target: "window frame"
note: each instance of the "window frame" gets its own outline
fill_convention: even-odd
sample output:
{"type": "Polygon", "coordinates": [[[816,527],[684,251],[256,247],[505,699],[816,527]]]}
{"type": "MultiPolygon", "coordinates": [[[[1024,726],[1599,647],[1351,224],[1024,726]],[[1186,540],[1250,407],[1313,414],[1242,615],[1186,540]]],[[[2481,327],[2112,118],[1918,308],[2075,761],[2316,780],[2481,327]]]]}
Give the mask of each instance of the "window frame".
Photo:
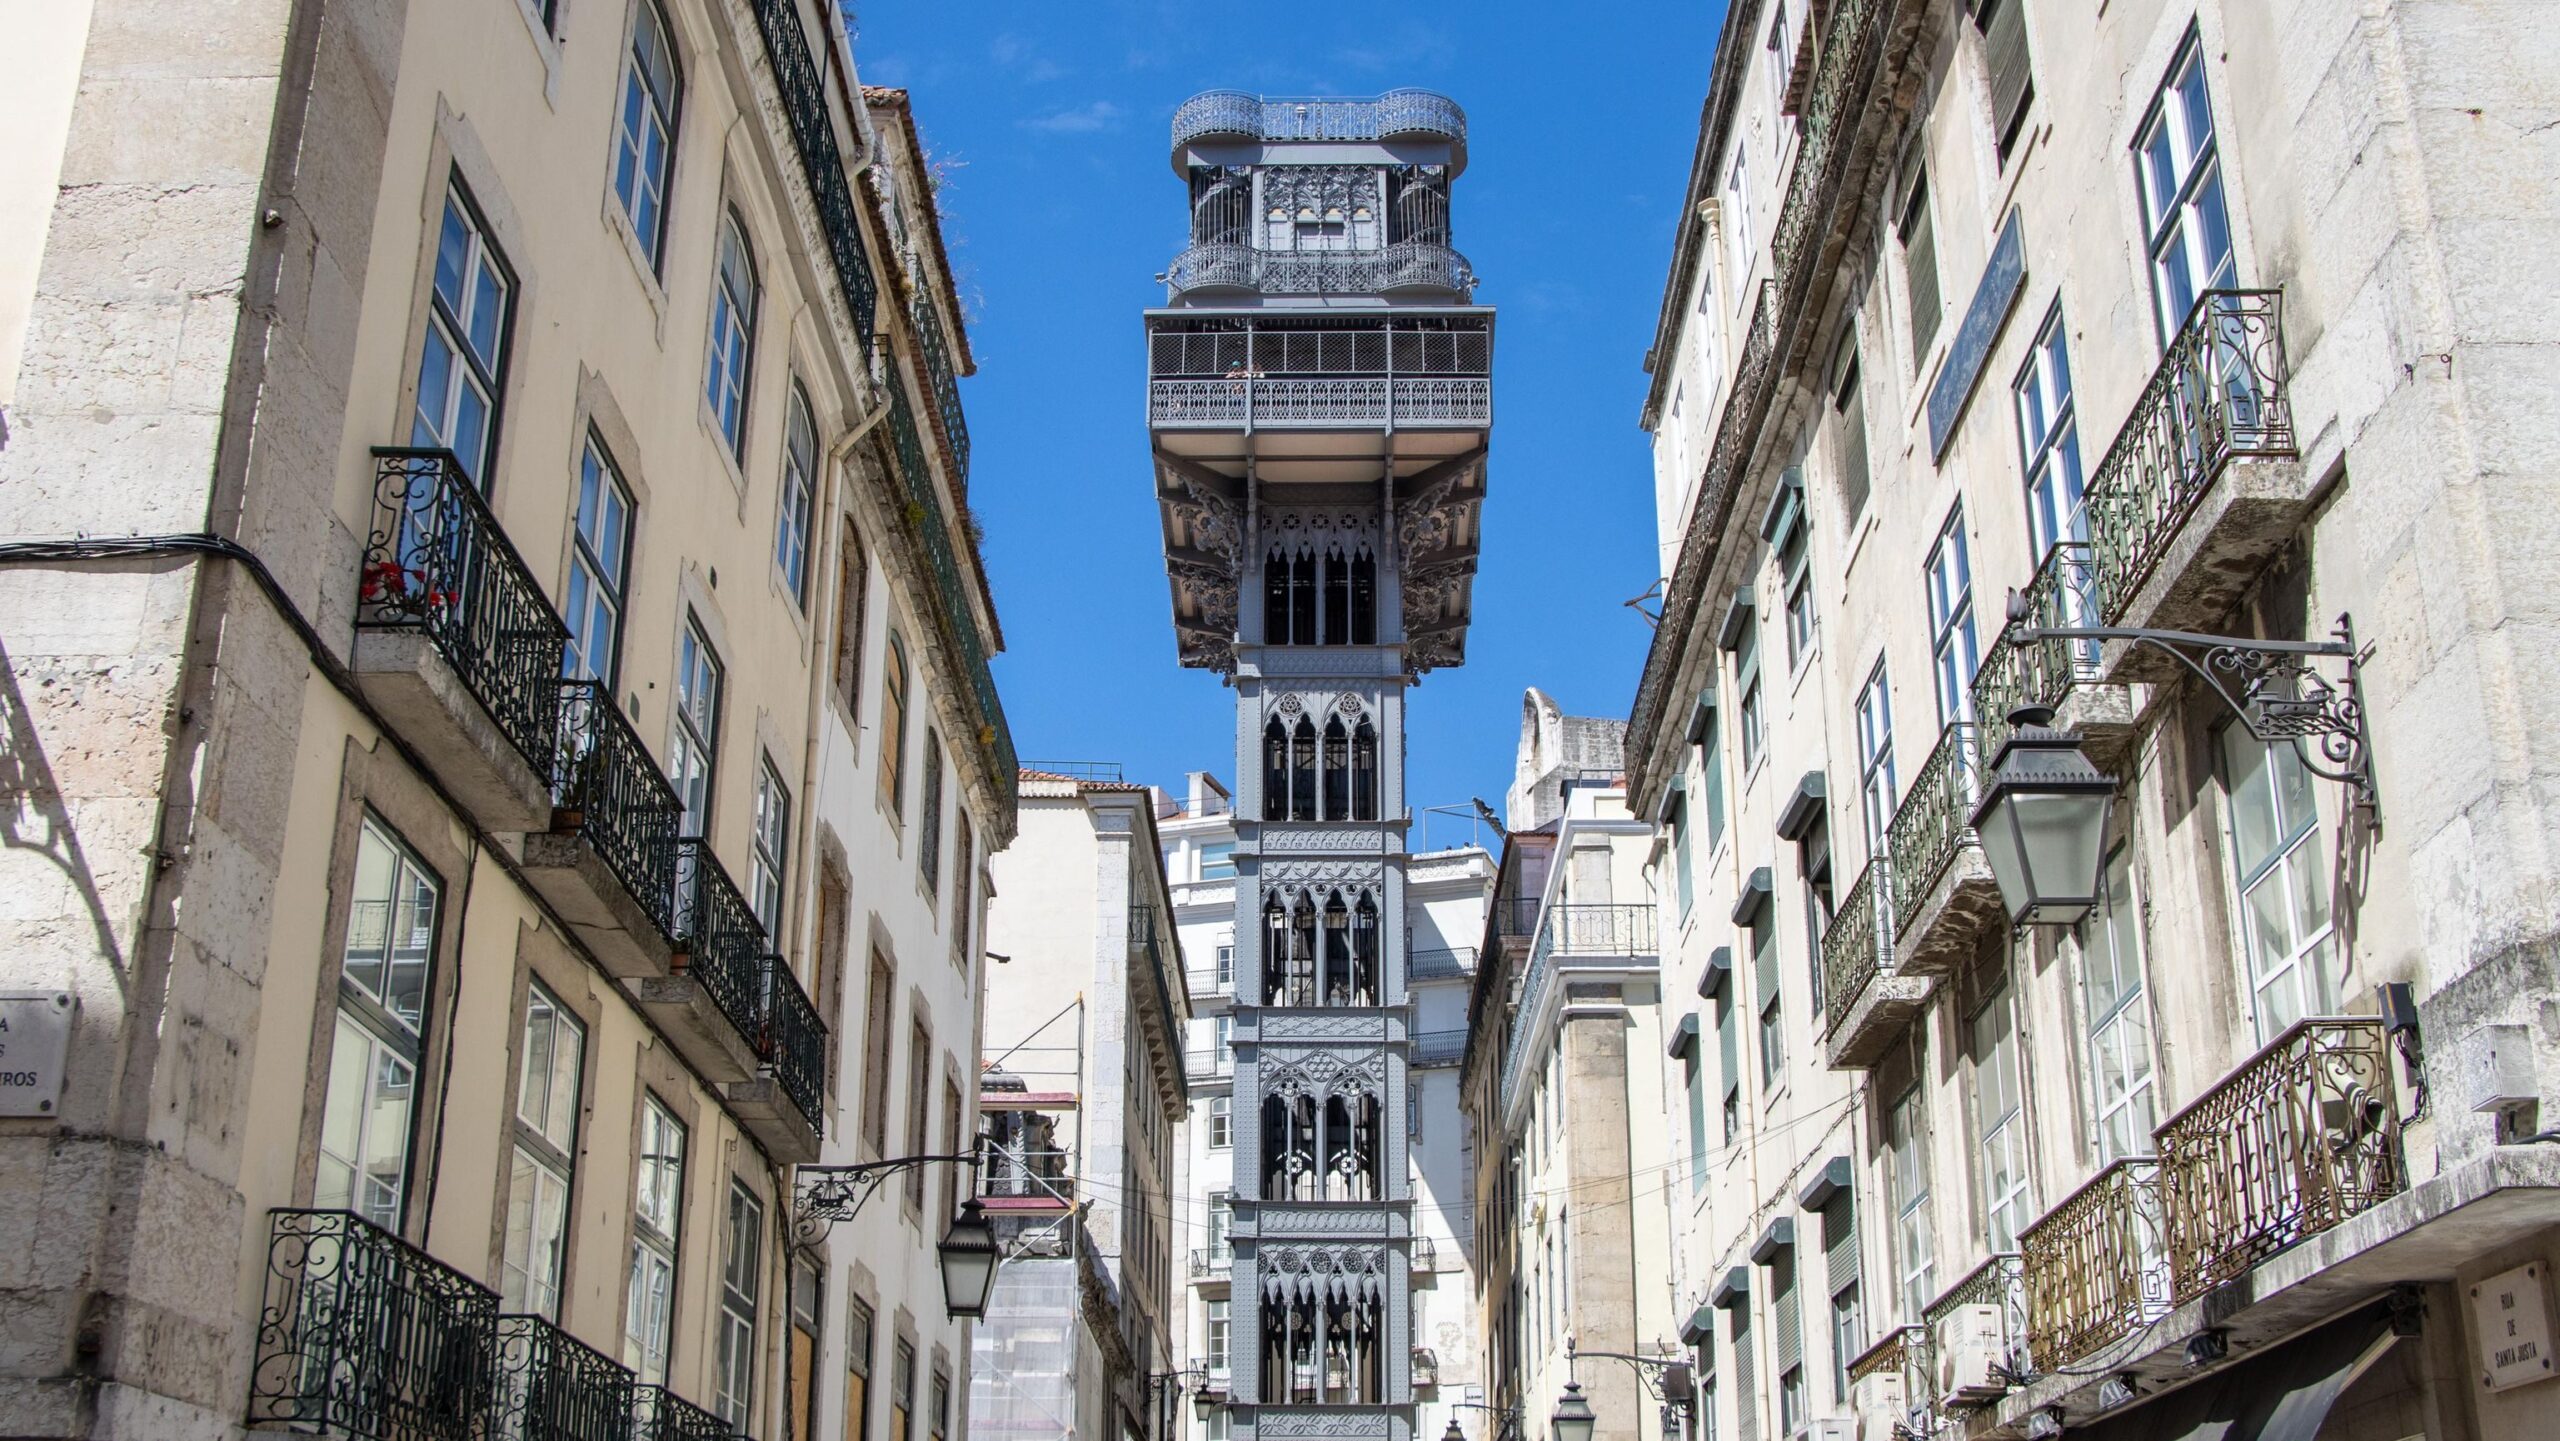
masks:
{"type": "Polygon", "coordinates": [[[624,50],[623,80],[616,95],[612,159],[608,181],[618,211],[628,223],[654,278],[663,279],[668,208],[685,87],[684,64],[657,0],[638,0],[624,50]],[[631,129],[637,99],[641,119],[655,122],[660,156],[653,175],[643,170],[643,154],[631,129]],[[643,26],[653,29],[666,72],[663,96],[647,72],[642,50],[643,26]],[[640,187],[645,184],[653,188],[654,219],[645,221],[635,208],[642,202],[640,187]]]}
{"type": "Polygon", "coordinates": [[[2130,842],[2119,842],[2102,861],[2100,902],[2074,932],[2080,959],[2083,1037],[2088,1047],[2087,1076],[2093,1147],[2101,1167],[2128,1156],[2149,1154],[2159,1116],[2158,1073],[2138,896],[2133,883],[2130,842]],[[2117,1072],[2131,1078],[2117,1096],[2108,1095],[2111,1056],[2126,1062],[2117,1072]],[[2111,984],[2100,986],[2101,964],[2111,984]]]}
{"type": "Polygon", "coordinates": [[[893,825],[903,826],[906,733],[912,676],[906,642],[898,627],[892,625],[888,632],[880,721],[879,764],[881,794],[886,799],[893,825]]]}
{"type": "Polygon", "coordinates": [[[2018,426],[2023,482],[2031,534],[2038,564],[2059,544],[2087,542],[2089,533],[2085,502],[2086,475],[2080,451],[2068,337],[2059,298],[2048,311],[2011,386],[2013,411],[2018,426]]]}
{"type": "Polygon", "coordinates": [[[432,1038],[432,1002],[437,982],[437,950],[443,935],[445,882],[387,821],[367,808],[358,819],[355,860],[349,872],[329,1043],[315,1152],[314,1206],[351,1211],[395,1233],[404,1234],[417,1171],[422,1088],[432,1038]],[[387,1058],[407,1071],[409,1097],[395,1123],[401,1128],[397,1182],[384,1205],[366,1192],[368,1155],[377,1149],[371,1134],[380,1112],[381,1062],[387,1058]],[[359,1108],[348,1128],[353,1145],[345,1158],[332,1155],[332,1099],[345,1093],[338,1082],[340,1048],[351,1040],[365,1049],[354,1060],[359,1108]],[[355,975],[359,905],[383,906],[378,984],[369,984],[355,975]],[[378,848],[388,866],[386,895],[378,902],[368,900],[363,892],[367,845],[378,848]],[[407,987],[395,979],[401,951],[415,952],[415,1016],[405,1015],[397,998],[407,987]],[[343,1200],[322,1190],[333,1162],[347,1171],[343,1200]],[[407,947],[395,944],[404,905],[412,919],[407,947]],[[421,895],[431,909],[421,935],[413,916],[421,895]]]}
{"type": "Polygon", "coordinates": [[[1885,853],[1887,834],[1900,800],[1894,748],[1892,710],[1887,662],[1880,656],[1852,704],[1859,751],[1860,802],[1863,837],[1870,861],[1885,853]]]}
{"type": "Polygon", "coordinates": [[[1974,1162],[1982,1209],[1982,1224],[1989,1249],[1994,1253],[2018,1250],[2018,1237],[2035,1220],[2024,1096],[2023,1056],[2018,1043],[2016,987],[2003,975],[1966,1020],[1969,1092],[1967,1099],[1975,1130],[1974,1162]],[[1986,1046],[1984,1026],[1996,1019],[1999,1029],[1986,1046]],[[2005,1165],[2010,1171],[2010,1183],[2004,1186],[1997,1175],[2005,1165]],[[1997,1115],[1987,1108],[2001,1105],[1997,1115]]]}
{"type": "Polygon", "coordinates": [[[2206,292],[2235,284],[2238,246],[2219,157],[2219,129],[2199,31],[2191,25],[2169,64],[2136,130],[2132,145],[2147,271],[2152,283],[2157,338],[2164,351],[2182,329],[2189,313],[2206,292]],[[2151,147],[2155,134],[2167,141],[2166,156],[2179,173],[2172,177],[2158,174],[2151,147]],[[2194,292],[2175,306],[2168,280],[2171,247],[2176,246],[2177,281],[2194,292]],[[2217,259],[2209,254],[2216,216],[2225,252],[2217,259]],[[2201,139],[2192,131],[2199,110],[2207,128],[2201,139]],[[2194,94],[2187,93],[2189,76],[2193,76],[2194,94]]]}
{"type": "Polygon", "coordinates": [[[2215,763],[2224,798],[2223,830],[2233,904],[2231,924],[2241,933],[2237,951],[2257,1039],[2264,1045],[2302,1018],[2332,1012],[2338,1004],[2331,954],[2338,936],[2332,894],[2335,878],[2319,844],[2324,827],[2310,770],[2293,742],[2260,742],[2243,726],[2232,722],[2215,730],[2215,763]],[[2251,777],[2235,773],[2235,740],[2267,757],[2251,775],[2264,778],[2270,824],[2264,856],[2254,859],[2244,856],[2243,793],[2251,777]],[[2291,946],[2279,964],[2268,965],[2260,926],[2253,924],[2256,895],[2270,886],[2283,906],[2291,946]],[[2274,774],[2288,759],[2299,778],[2301,817],[2295,819],[2274,774]],[[2269,994],[2281,984],[2293,992],[2291,1015],[2269,1005],[2269,994]],[[2305,931],[2299,907],[2315,899],[2320,907],[2320,922],[2305,931]]]}
{"type": "Polygon", "coordinates": [[[1888,1105],[1886,1123],[1888,1193],[1894,1212],[1894,1278],[1905,1324],[1918,1324],[1935,1294],[1935,1237],[1930,1136],[1924,1087],[1915,1081],[1888,1105]]]}
{"type": "Polygon", "coordinates": [[[429,235],[426,328],[416,347],[417,377],[411,409],[411,445],[450,450],[474,489],[485,498],[491,494],[512,350],[512,326],[520,296],[519,279],[491,234],[489,223],[457,167],[447,178],[445,202],[429,235]],[[486,405],[478,446],[469,454],[454,444],[459,383],[475,387],[486,405]],[[424,413],[428,376],[426,344],[439,339],[458,369],[448,369],[444,396],[439,397],[437,422],[430,426],[424,413]],[[473,336],[484,293],[478,282],[485,276],[496,280],[499,311],[490,344],[495,356],[483,356],[473,336]],[[459,281],[464,300],[460,309],[446,296],[443,282],[446,236],[457,221],[463,230],[459,281]]]}
{"type": "Polygon", "coordinates": [[[1963,504],[1960,498],[1939,530],[1923,566],[1932,659],[1933,690],[1941,729],[1975,720],[1971,687],[1981,660],[1973,600],[1969,548],[1963,504]]]}
{"type": "Polygon", "coordinates": [[[762,1202],[740,1181],[732,1177],[714,1322],[712,1412],[741,1430],[751,1424],[754,1410],[763,1278],[764,1222],[762,1202]]]}
{"type": "Polygon", "coordinates": [[[673,1357],[673,1331],[682,1276],[681,1263],[690,1136],[682,1117],[644,1085],[633,1167],[634,1201],[630,1215],[631,1249],[626,1278],[623,1362],[643,1384],[664,1384],[673,1357]],[[656,1262],[655,1276],[664,1282],[663,1311],[656,1316],[657,1334],[653,1339],[636,1329],[648,1323],[642,1312],[644,1268],[656,1262]],[[652,1199],[652,1177],[672,1169],[672,1184],[656,1188],[666,1196],[663,1222],[652,1199]],[[670,1135],[675,1142],[671,1162],[660,1158],[668,1153],[651,1151],[653,1130],[661,1143],[670,1135]]]}
{"type": "Polygon", "coordinates": [[[1919,155],[1924,136],[1915,136],[1895,220],[1895,236],[1902,250],[1904,287],[1915,374],[1924,364],[1943,324],[1945,308],[1944,279],[1937,249],[1927,163],[1919,155]],[[1920,284],[1925,271],[1927,286],[1920,284]]]}
{"type": "Polygon", "coordinates": [[[565,678],[597,680],[610,692],[617,686],[627,605],[629,563],[636,526],[636,511],[630,490],[602,437],[590,429],[582,448],[570,530],[569,575],[563,590],[569,640],[562,667],[565,678]],[[606,664],[600,669],[592,665],[587,631],[599,610],[607,619],[603,641],[606,664]],[[589,500],[593,496],[604,516],[591,523],[589,500]]]}
{"type": "Polygon", "coordinates": [[[919,880],[928,898],[939,899],[941,877],[941,826],[944,797],[942,746],[937,728],[929,723],[925,729],[922,752],[922,781],[917,852],[919,880]]]}
{"type": "Polygon", "coordinates": [[[703,396],[727,454],[734,463],[744,464],[760,312],[761,284],[755,250],[740,210],[734,202],[724,208],[722,224],[715,236],[712,292],[706,328],[706,373],[703,396]]]}
{"type": "Polygon", "coordinates": [[[807,613],[814,544],[814,523],[819,461],[815,417],[805,388],[795,376],[788,386],[784,437],[777,502],[774,558],[780,581],[797,610],[807,613]]]}
{"type": "Polygon", "coordinates": [[[767,939],[777,953],[785,950],[786,909],[789,892],[790,837],[793,801],[790,789],[770,755],[760,756],[752,819],[748,886],[750,903],[765,929],[767,939]]]}
{"type": "Polygon", "coordinates": [[[670,712],[669,777],[680,801],[682,834],[689,838],[707,836],[716,795],[718,745],[725,698],[725,665],[698,615],[688,606],[680,623],[670,712]],[[698,779],[688,762],[699,762],[698,779]]]}
{"type": "Polygon", "coordinates": [[[529,976],[518,1026],[516,1097],[509,1116],[510,1156],[506,1219],[500,1269],[506,1311],[532,1313],[556,1322],[573,1252],[569,1239],[576,1203],[577,1160],[583,1115],[587,1027],[539,978],[529,976]],[[527,1093],[537,1082],[536,1022],[547,1015],[553,1029],[547,1064],[541,1069],[543,1119],[527,1117],[527,1093]],[[535,1247],[544,1241],[540,1214],[547,1200],[557,1207],[548,1227],[548,1276],[540,1275],[535,1247]],[[557,1064],[561,1038],[572,1043],[566,1075],[557,1064]],[[569,1087],[565,1116],[558,1114],[560,1099],[552,1089],[564,1079],[569,1087]],[[535,1227],[519,1235],[520,1212],[535,1227]],[[531,1195],[519,1192],[530,1181],[531,1195]]]}

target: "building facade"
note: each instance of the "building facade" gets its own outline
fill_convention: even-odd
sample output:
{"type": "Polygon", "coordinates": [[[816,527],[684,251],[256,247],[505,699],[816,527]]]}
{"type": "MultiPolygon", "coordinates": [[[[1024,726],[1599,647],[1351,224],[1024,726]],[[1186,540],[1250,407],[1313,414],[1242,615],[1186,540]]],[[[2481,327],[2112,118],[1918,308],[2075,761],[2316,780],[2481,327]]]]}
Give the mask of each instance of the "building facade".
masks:
{"type": "Polygon", "coordinates": [[[1729,8],[1648,369],[1666,604],[1626,737],[1631,799],[1662,826],[1664,993],[1693,1012],[1662,1099],[1687,1168],[1668,1289],[1699,1370],[1701,1436],[2053,1435],[2536,1436],[2560,1423],[2560,1392],[2517,1340],[2551,1315],[2560,1158],[2541,1138],[2556,1085],[2549,730],[2516,680],[2543,656],[2544,569],[2521,559],[2512,519],[2547,507],[2549,437],[2502,419],[2532,408],[2553,348],[2489,239],[2548,229],[2552,169],[2518,150],[2515,121],[2548,99],[2522,8],[2383,6],[1766,1],[1729,8]],[[2012,735],[2047,711],[2116,789],[2072,924],[2013,925],[1973,818],[2012,735]]]}
{"type": "Polygon", "coordinates": [[[969,1434],[978,1441],[1070,1435],[1154,1441],[1168,1434],[1177,1303],[1175,1154],[1190,1099],[1183,1069],[1183,1031],[1189,1015],[1180,947],[1155,824],[1156,795],[1146,786],[1025,769],[1018,841],[995,861],[986,943],[1005,969],[987,997],[984,1088],[991,1147],[980,1190],[1005,1250],[986,1318],[978,1325],[969,1434]]]}
{"type": "Polygon", "coordinates": [[[1168,306],[1148,312],[1148,416],[1180,659],[1228,680],[1237,702],[1235,900],[1234,1009],[1231,1435],[1410,1438],[1414,1428],[1411,1314],[1414,1225],[1407,1114],[1412,1056],[1407,964],[1403,723],[1405,686],[1425,672],[1463,660],[1490,415],[1491,312],[1469,304],[1472,278],[1450,237],[1449,189],[1465,162],[1464,115],[1439,95],[1400,90],[1372,100],[1277,100],[1210,91],[1176,110],[1172,160],[1190,195],[1190,242],[1167,270],[1168,306]]]}
{"type": "MultiPolygon", "coordinates": [[[[1407,1086],[1407,1125],[1414,1200],[1412,1258],[1412,1370],[1418,1435],[1437,1436],[1483,1386],[1474,1294],[1473,1170],[1454,1069],[1464,1049],[1466,997],[1492,888],[1494,857],[1473,846],[1411,855],[1406,864],[1407,980],[1413,1014],[1407,1086]]],[[[1234,1050],[1235,824],[1230,793],[1206,772],[1193,772],[1180,802],[1166,798],[1159,823],[1193,1000],[1185,1054],[1193,1095],[1177,1160],[1176,1251],[1187,1256],[1186,1313],[1175,1334],[1187,1338],[1186,1384],[1212,1404],[1193,1408],[1184,1433],[1195,1441],[1227,1441],[1232,1422],[1223,1404],[1232,1393],[1234,1348],[1234,1050]]]]}
{"type": "Polygon", "coordinates": [[[1461,1082],[1474,1176],[1477,1291],[1491,1411],[1467,1416],[1463,1430],[1491,1441],[1543,1435],[1568,1383],[1579,1384],[1607,1441],[1657,1441],[1678,1432],[1662,1403],[1686,1392],[1664,1287],[1670,1215],[1665,1206],[1666,1121],[1659,1107],[1663,1034],[1651,861],[1653,827],[1626,809],[1618,722],[1568,716],[1534,688],[1526,694],[1502,858],[1481,944],[1485,961],[1472,982],[1461,1082]]]}
{"type": "Polygon", "coordinates": [[[51,1046],[2,1118],[0,1432],[34,1436],[226,1437],[249,1427],[364,1435],[848,1435],[950,1424],[923,1357],[966,1358],[932,1261],[940,1220],[878,1206],[817,1238],[801,1224],[795,1168],[854,1153],[976,1126],[951,1077],[976,1044],[978,873],[1013,830],[1014,763],[985,662],[999,634],[965,521],[964,340],[902,94],[860,88],[837,9],[785,0],[347,7],[276,3],[193,17],[181,48],[157,11],[99,0],[0,61],[59,152],[10,173],[7,283],[0,334],[18,335],[0,470],[0,633],[8,637],[9,803],[43,838],[0,859],[13,955],[0,1023],[51,1046]]]}

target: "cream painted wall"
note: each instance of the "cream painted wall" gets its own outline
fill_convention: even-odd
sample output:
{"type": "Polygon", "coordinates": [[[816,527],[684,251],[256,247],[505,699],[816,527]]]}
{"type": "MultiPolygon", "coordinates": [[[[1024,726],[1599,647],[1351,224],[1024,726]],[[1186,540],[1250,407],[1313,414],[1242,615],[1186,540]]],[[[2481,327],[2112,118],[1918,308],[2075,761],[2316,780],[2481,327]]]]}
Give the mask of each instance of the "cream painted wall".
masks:
{"type": "Polygon", "coordinates": [[[79,60],[91,18],[91,0],[0,0],[0,33],[12,37],[0,59],[0,133],[12,139],[0,152],[0,409],[13,398],[30,302],[34,292],[80,70],[79,60]]]}

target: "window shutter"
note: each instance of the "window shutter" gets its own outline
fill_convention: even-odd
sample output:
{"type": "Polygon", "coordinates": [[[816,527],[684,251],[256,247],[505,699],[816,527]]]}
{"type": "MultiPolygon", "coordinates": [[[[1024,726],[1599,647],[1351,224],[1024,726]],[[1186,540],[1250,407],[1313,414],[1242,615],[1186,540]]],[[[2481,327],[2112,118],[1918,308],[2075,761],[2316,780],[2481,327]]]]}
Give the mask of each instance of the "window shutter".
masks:
{"type": "Polygon", "coordinates": [[[1858,1280],[1860,1265],[1852,1193],[1844,1191],[1831,1199],[1822,1209],[1822,1236],[1825,1264],[1825,1281],[1829,1293],[1835,1297],[1858,1280]]]}
{"type": "Polygon", "coordinates": [[[1717,1035],[1722,1068],[1721,1077],[1724,1087],[1729,1092],[1739,1084],[1738,1047],[1738,1030],[1730,991],[1717,1001],[1717,1035]]]}
{"type": "Polygon", "coordinates": [[[1739,1427],[1740,1434],[1748,1441],[1758,1435],[1758,1420],[1755,1349],[1750,1334],[1748,1302],[1731,1309],[1730,1338],[1734,1361],[1739,1427]]]}
{"type": "Polygon", "coordinates": [[[1987,68],[1989,72],[1996,142],[2001,155],[2005,158],[2033,92],[2022,0],[1985,0],[1976,17],[1983,36],[1987,68]]]}
{"type": "Polygon", "coordinates": [[[1781,1378],[1802,1360],[1801,1308],[1796,1276],[1797,1264],[1794,1249],[1790,1247],[1780,1254],[1769,1268],[1774,1312],[1773,1366],[1781,1378]]]}
{"type": "Polygon", "coordinates": [[[1943,307],[1934,242],[1934,232],[1925,174],[1915,173],[1901,225],[1915,362],[1925,354],[1939,324],[1943,307]]]}
{"type": "Polygon", "coordinates": [[[1763,1010],[1779,995],[1779,968],[1774,923],[1765,916],[1752,925],[1752,938],[1755,955],[1755,986],[1754,1003],[1763,1010]]]}

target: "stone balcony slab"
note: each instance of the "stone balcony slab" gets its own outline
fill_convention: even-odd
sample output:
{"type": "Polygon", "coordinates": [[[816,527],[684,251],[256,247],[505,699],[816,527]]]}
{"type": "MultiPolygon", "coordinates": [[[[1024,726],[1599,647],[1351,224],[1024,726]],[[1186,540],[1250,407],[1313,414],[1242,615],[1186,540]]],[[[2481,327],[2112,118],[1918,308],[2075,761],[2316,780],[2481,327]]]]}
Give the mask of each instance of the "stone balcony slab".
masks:
{"type": "MultiPolygon", "coordinates": [[[[2119,602],[2109,597],[2110,626],[2212,632],[2218,630],[2257,576],[2291,538],[2307,514],[2312,491],[2307,471],[2298,459],[2244,458],[2231,460],[2198,499],[2141,584],[2119,602]]],[[[2105,642],[2099,662],[2099,678],[2110,684],[2160,683],[2184,673],[2176,661],[2155,647],[2124,641],[2105,642]]]]}
{"type": "Polygon", "coordinates": [[[1983,934],[2006,923],[1997,885],[1978,844],[1969,839],[1957,846],[1936,879],[1921,893],[1906,915],[1898,915],[1893,970],[1900,978],[1913,979],[1950,974],[1970,958],[1983,934]]]}
{"type": "Polygon", "coordinates": [[[780,1164],[808,1164],[817,1161],[821,1149],[818,1131],[774,1077],[759,1075],[724,1085],[723,1094],[727,1109],[738,1119],[772,1159],[780,1164]]]}
{"type": "Polygon", "coordinates": [[[1907,1031],[1936,988],[1930,977],[1879,971],[1865,981],[1849,1008],[1825,1039],[1826,1067],[1838,1071],[1860,1071],[1872,1068],[1907,1031]]]}
{"type": "Polygon", "coordinates": [[[422,631],[367,627],[357,631],[352,666],[360,690],[481,827],[495,833],[512,834],[540,830],[548,824],[552,804],[547,780],[525,757],[464,682],[433,639],[422,631]]]}
{"type": "Polygon", "coordinates": [[[538,832],[527,836],[521,865],[534,888],[564,920],[610,975],[626,981],[659,979],[670,974],[675,948],[654,919],[585,839],[574,833],[538,832]]]}
{"type": "MultiPolygon", "coordinates": [[[[749,1039],[714,1000],[708,987],[692,974],[680,972],[665,977],[626,981],[626,988],[682,1058],[706,1079],[723,1085],[757,1080],[758,1060],[749,1039]]],[[[791,1103],[777,1091],[775,1101],[786,1107],[791,1103]]]]}

